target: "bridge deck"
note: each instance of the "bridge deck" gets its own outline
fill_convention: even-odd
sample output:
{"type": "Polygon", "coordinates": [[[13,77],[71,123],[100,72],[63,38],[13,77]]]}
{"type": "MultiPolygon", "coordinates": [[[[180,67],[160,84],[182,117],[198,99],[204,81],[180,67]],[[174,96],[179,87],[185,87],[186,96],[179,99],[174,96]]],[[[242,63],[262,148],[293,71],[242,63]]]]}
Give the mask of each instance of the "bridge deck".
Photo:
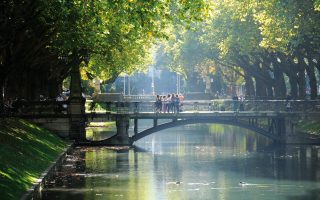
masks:
{"type": "Polygon", "coordinates": [[[123,116],[127,116],[130,118],[135,119],[170,119],[183,118],[187,119],[194,118],[206,118],[215,117],[228,118],[232,117],[245,118],[255,117],[253,118],[265,117],[269,117],[288,116],[293,117],[298,116],[309,115],[307,116],[314,115],[319,116],[319,113],[315,113],[293,112],[287,112],[279,111],[281,112],[269,111],[244,111],[240,112],[228,111],[201,111],[197,112],[192,112],[170,113],[163,113],[145,112],[141,112],[137,113],[131,112],[120,113],[114,112],[103,112],[87,113],[87,117],[100,118],[104,118],[112,116],[116,116],[120,115],[123,116]]]}

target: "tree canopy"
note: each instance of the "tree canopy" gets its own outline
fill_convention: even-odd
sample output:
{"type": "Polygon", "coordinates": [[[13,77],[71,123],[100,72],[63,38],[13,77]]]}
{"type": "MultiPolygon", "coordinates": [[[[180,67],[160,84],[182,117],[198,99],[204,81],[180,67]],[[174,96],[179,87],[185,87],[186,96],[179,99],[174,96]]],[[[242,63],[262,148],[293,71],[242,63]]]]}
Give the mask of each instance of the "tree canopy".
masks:
{"type": "Polygon", "coordinates": [[[228,83],[245,81],[247,95],[265,98],[283,98],[289,93],[295,98],[306,99],[306,91],[310,93],[311,98],[317,98],[317,75],[316,71],[319,67],[320,51],[319,46],[319,16],[319,1],[310,0],[302,1],[288,0],[290,1],[270,0],[266,1],[256,0],[217,0],[210,3],[210,17],[204,22],[191,24],[196,32],[189,31],[185,33],[183,37],[179,36],[180,40],[169,43],[169,47],[179,46],[167,54],[174,54],[171,65],[181,68],[181,62],[187,71],[191,71],[204,62],[212,61],[211,67],[216,68],[208,75],[218,73],[223,74],[228,83]],[[230,79],[231,74],[237,74],[238,80],[230,79]],[[231,70],[234,73],[225,73],[231,70]]]}
{"type": "Polygon", "coordinates": [[[31,99],[37,99],[41,93],[52,97],[56,95],[63,79],[69,75],[71,67],[81,65],[81,69],[90,77],[96,76],[107,81],[111,81],[123,71],[128,73],[142,69],[151,61],[152,47],[159,40],[168,38],[174,25],[179,24],[185,27],[192,22],[201,20],[207,12],[208,6],[205,0],[186,1],[182,0],[153,0],[149,1],[139,0],[112,0],[104,1],[82,0],[73,0],[69,1],[61,0],[56,1],[50,0],[28,0],[24,1],[12,0],[5,0],[0,3],[1,10],[0,61],[2,95],[31,99]]]}
{"type": "Polygon", "coordinates": [[[313,99],[318,96],[317,85],[318,81],[320,29],[319,20],[320,0],[297,1],[293,0],[282,1],[278,0],[218,0],[214,1],[200,0],[189,1],[185,0],[110,0],[104,1],[82,0],[32,0],[5,0],[0,3],[1,12],[0,37],[0,74],[2,99],[19,97],[32,100],[39,98],[39,94],[54,98],[61,89],[61,83],[70,73],[72,66],[80,66],[85,79],[97,77],[111,83],[121,72],[131,73],[143,69],[151,63],[155,53],[156,46],[161,42],[162,60],[158,61],[187,78],[198,77],[205,80],[207,76],[218,77],[223,75],[223,81],[228,84],[245,84],[247,95],[266,98],[284,98],[288,92],[295,98],[306,98],[307,91],[313,99]]]}

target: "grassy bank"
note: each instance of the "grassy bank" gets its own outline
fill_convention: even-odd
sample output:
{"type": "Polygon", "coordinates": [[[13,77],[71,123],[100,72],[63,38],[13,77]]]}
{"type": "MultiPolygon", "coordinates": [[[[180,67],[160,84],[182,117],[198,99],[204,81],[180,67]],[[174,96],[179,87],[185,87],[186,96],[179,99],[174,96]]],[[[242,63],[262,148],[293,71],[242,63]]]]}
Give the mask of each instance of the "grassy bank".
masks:
{"type": "Polygon", "coordinates": [[[32,185],[46,168],[49,167],[59,154],[63,151],[67,144],[68,143],[46,130],[39,127],[24,120],[18,119],[0,119],[0,195],[1,199],[19,199],[32,185]]]}
{"type": "Polygon", "coordinates": [[[116,125],[115,121],[112,121],[108,122],[91,122],[88,126],[86,130],[86,138],[89,140],[100,140],[110,136],[110,137],[116,133],[116,125]]]}
{"type": "Polygon", "coordinates": [[[298,125],[297,127],[298,131],[303,132],[314,135],[316,135],[320,136],[320,121],[317,119],[310,119],[306,120],[300,120],[297,125],[298,125]]]}
{"type": "Polygon", "coordinates": [[[91,127],[89,126],[94,127],[98,127],[111,128],[115,128],[116,124],[115,121],[108,121],[106,122],[91,122],[86,126],[91,127]]]}

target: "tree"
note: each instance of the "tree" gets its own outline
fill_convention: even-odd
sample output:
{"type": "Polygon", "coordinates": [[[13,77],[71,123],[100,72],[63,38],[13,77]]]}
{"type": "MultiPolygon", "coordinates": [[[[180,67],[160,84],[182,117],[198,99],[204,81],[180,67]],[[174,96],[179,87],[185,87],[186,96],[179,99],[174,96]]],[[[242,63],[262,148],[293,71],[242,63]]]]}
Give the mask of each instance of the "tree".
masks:
{"type": "MultiPolygon", "coordinates": [[[[212,2],[211,7],[212,9],[211,16],[206,24],[199,24],[195,25],[197,31],[192,40],[201,43],[200,53],[196,54],[198,59],[193,59],[190,64],[196,67],[192,62],[200,63],[206,59],[212,59],[219,65],[224,67],[223,71],[229,69],[233,69],[240,77],[242,76],[246,82],[247,90],[252,91],[252,84],[255,83],[256,96],[272,98],[285,98],[287,91],[291,92],[293,97],[304,99],[306,96],[306,80],[309,80],[308,85],[311,90],[311,99],[317,98],[317,82],[314,69],[319,68],[319,12],[315,9],[319,3],[311,0],[303,1],[287,1],[273,0],[269,1],[251,0],[240,1],[234,0],[221,0],[212,2]],[[284,74],[288,77],[290,83],[290,87],[286,88],[284,74]]],[[[179,58],[175,61],[176,65],[183,62],[182,56],[185,52],[184,44],[192,49],[192,45],[187,45],[190,40],[187,36],[183,42],[179,41],[179,49],[175,54],[174,58],[179,58]]],[[[191,35],[188,31],[187,35],[191,35]]]]}
{"type": "Polygon", "coordinates": [[[175,23],[186,24],[200,19],[207,6],[205,0],[185,1],[174,1],[166,0],[162,1],[124,0],[94,1],[58,1],[38,0],[30,1],[6,0],[1,2],[0,6],[3,10],[1,20],[0,55],[1,85],[3,97],[1,102],[5,101],[3,96],[25,98],[30,100],[39,98],[39,94],[47,93],[45,95],[53,97],[59,92],[62,80],[69,75],[72,66],[82,66],[82,70],[86,71],[89,76],[100,76],[107,81],[111,81],[123,71],[131,72],[147,65],[150,61],[150,50],[157,39],[167,37],[167,29],[175,23]]]}

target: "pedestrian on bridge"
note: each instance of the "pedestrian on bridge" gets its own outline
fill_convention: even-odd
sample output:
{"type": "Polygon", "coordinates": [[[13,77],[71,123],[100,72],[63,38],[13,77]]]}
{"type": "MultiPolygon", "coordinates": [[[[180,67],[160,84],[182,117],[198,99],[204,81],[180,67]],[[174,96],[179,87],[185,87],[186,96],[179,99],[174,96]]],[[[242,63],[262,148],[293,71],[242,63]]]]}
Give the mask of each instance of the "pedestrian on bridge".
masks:
{"type": "Polygon", "coordinates": [[[287,112],[291,112],[292,110],[292,106],[290,101],[286,102],[286,110],[287,112]]]}
{"type": "Polygon", "coordinates": [[[171,96],[171,107],[172,113],[176,113],[176,96],[173,92],[171,96]]]}
{"type": "Polygon", "coordinates": [[[160,95],[158,95],[156,96],[155,109],[156,113],[157,113],[161,112],[162,106],[161,98],[160,95]]]}
{"type": "Polygon", "coordinates": [[[171,99],[172,101],[171,96],[169,93],[167,96],[166,104],[167,110],[166,108],[167,112],[168,113],[169,113],[171,109],[172,105],[171,107],[171,99]]]}
{"type": "Polygon", "coordinates": [[[180,111],[180,101],[179,96],[180,95],[176,94],[174,100],[174,104],[175,110],[174,108],[175,113],[179,113],[180,111]]]}
{"type": "Polygon", "coordinates": [[[161,95],[159,98],[159,110],[160,114],[162,111],[163,103],[163,99],[161,95]]]}
{"type": "Polygon", "coordinates": [[[165,96],[163,96],[162,101],[163,108],[163,112],[166,113],[167,111],[167,97],[165,96]]]}
{"type": "Polygon", "coordinates": [[[181,94],[179,94],[179,98],[178,96],[180,104],[179,107],[180,110],[178,111],[182,112],[182,108],[184,99],[184,96],[181,94]]]}
{"type": "Polygon", "coordinates": [[[236,95],[232,98],[233,102],[233,111],[237,111],[239,106],[239,99],[237,95],[236,95]]]}

